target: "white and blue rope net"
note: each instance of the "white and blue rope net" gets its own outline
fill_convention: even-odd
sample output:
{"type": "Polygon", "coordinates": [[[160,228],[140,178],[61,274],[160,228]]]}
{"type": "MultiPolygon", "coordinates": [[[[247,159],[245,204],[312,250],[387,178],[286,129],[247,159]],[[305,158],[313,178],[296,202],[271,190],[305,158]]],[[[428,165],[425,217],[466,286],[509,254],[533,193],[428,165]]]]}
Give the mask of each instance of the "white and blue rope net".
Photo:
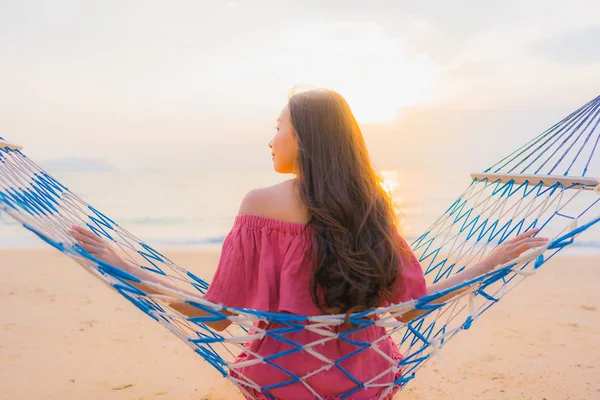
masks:
{"type": "Polygon", "coordinates": [[[298,383],[303,385],[318,399],[322,398],[307,381],[309,377],[326,369],[339,368],[356,386],[339,397],[347,398],[364,388],[380,388],[382,399],[391,394],[398,385],[405,386],[422,366],[458,333],[469,328],[479,316],[581,234],[600,222],[600,157],[596,156],[600,139],[600,95],[482,173],[473,174],[471,184],[450,206],[412,245],[430,283],[446,279],[476,263],[497,245],[531,228],[539,227],[543,235],[553,238],[546,247],[532,250],[486,274],[442,292],[434,293],[417,300],[354,314],[350,320],[352,328],[348,330],[335,330],[345,322],[343,314],[312,317],[247,309],[228,308],[201,299],[209,285],[205,280],[177,265],[77,196],[26,157],[19,146],[11,145],[0,137],[0,211],[10,216],[47,243],[72,258],[182,340],[251,399],[258,391],[274,399],[271,391],[276,388],[298,383]],[[80,247],[68,232],[72,225],[86,226],[99,236],[112,242],[131,263],[182,290],[176,291],[156,283],[144,282],[159,289],[162,294],[147,294],[130,283],[140,281],[137,277],[93,257],[80,247]],[[342,367],[342,363],[367,349],[378,352],[382,358],[389,361],[389,369],[365,382],[360,382],[342,367]],[[288,350],[264,357],[257,354],[242,363],[233,362],[237,353],[250,351],[244,344],[267,336],[288,344],[288,350]],[[321,368],[299,377],[277,364],[277,359],[293,352],[303,352],[322,361],[321,368]],[[286,374],[287,379],[263,388],[241,373],[242,368],[258,363],[268,363],[286,374]],[[319,345],[329,341],[343,341],[353,344],[356,350],[336,360],[331,360],[319,353],[319,345]],[[385,327],[387,333],[373,343],[355,342],[351,334],[374,324],[385,327]],[[189,318],[169,306],[173,301],[183,301],[206,312],[207,316],[189,318]],[[392,336],[404,358],[399,362],[379,350],[376,344],[392,336]],[[314,342],[301,344],[290,339],[288,334],[307,329],[319,336],[314,342]],[[232,320],[230,327],[221,333],[213,330],[204,323],[225,320],[232,320]],[[407,323],[400,322],[395,318],[415,309],[427,312],[407,323]],[[276,323],[279,328],[268,330],[261,329],[257,321],[276,323]],[[382,382],[381,378],[390,372],[402,374],[394,381],[382,382]],[[460,294],[445,302],[439,302],[440,297],[461,289],[460,294]]]}

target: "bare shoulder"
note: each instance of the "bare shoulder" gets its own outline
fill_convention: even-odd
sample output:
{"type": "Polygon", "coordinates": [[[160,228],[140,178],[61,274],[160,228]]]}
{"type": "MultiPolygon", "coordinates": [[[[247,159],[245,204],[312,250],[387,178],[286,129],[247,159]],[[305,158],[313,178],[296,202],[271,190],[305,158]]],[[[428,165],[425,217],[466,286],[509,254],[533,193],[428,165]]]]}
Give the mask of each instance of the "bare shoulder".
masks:
{"type": "Polygon", "coordinates": [[[291,179],[271,186],[254,189],[247,193],[240,206],[239,214],[246,214],[263,216],[289,222],[306,223],[310,219],[308,211],[305,205],[301,201],[295,185],[294,179],[291,179]]]}

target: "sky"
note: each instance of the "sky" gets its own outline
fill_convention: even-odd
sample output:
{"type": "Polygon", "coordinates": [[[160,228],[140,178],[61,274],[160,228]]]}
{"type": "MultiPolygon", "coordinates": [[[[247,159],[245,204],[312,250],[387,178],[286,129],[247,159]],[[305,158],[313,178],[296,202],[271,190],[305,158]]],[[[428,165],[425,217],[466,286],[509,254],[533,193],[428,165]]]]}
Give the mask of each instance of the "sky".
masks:
{"type": "Polygon", "coordinates": [[[481,171],[600,93],[600,1],[566,1],[545,0],[489,2],[477,1],[248,1],[111,1],[0,1],[0,135],[22,145],[31,158],[41,161],[67,157],[101,158],[123,170],[264,171],[273,168],[268,143],[274,133],[275,120],[295,85],[312,85],[336,90],[346,97],[361,124],[374,165],[381,169],[481,171]]]}

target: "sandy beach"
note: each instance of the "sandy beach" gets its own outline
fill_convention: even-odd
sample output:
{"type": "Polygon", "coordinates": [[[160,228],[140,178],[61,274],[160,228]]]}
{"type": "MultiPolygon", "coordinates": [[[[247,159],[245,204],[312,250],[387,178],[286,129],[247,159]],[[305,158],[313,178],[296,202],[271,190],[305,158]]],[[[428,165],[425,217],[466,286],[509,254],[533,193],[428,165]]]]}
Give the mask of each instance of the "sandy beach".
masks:
{"type": "MultiPolygon", "coordinates": [[[[0,400],[58,399],[137,400],[159,399],[196,400],[241,399],[241,395],[211,367],[179,340],[65,256],[53,250],[6,250],[0,252],[0,301],[0,400]]],[[[443,354],[446,366],[436,359],[421,369],[416,378],[397,398],[410,400],[475,399],[600,399],[600,293],[597,286],[600,281],[600,256],[564,256],[554,258],[533,277],[528,279],[445,348],[443,354]]],[[[211,277],[219,257],[219,252],[166,252],[174,261],[203,277],[211,277]]]]}

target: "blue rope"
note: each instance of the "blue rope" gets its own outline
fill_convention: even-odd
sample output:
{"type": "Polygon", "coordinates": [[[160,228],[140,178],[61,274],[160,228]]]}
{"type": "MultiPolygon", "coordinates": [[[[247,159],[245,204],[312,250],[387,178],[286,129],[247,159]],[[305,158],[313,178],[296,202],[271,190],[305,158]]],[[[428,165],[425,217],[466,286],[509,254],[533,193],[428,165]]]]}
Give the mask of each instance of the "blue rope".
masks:
{"type": "MultiPolygon", "coordinates": [[[[568,176],[571,169],[577,160],[592,136],[600,122],[600,118],[597,118],[595,124],[593,128],[589,130],[589,132],[585,140],[579,149],[576,153],[567,169],[563,175],[568,176]]],[[[593,122],[592,118],[582,132],[588,129],[593,122]]],[[[574,146],[575,142],[565,152],[562,157],[563,158],[568,154],[568,150],[574,146]]],[[[598,117],[600,112],[600,108],[599,107],[594,117],[594,118],[598,117]]],[[[593,156],[594,150],[593,148],[590,157],[593,156]]],[[[583,175],[585,172],[583,172],[582,177],[583,175]]]]}
{"type": "MultiPolygon", "coordinates": [[[[523,173],[535,163],[562,138],[563,138],[576,123],[580,121],[581,118],[585,118],[589,109],[593,108],[594,104],[590,103],[589,107],[585,110],[573,120],[566,124],[554,135],[545,142],[542,146],[546,146],[535,159],[531,162],[523,169],[521,173],[523,173]],[[547,146],[546,145],[551,139],[555,139],[547,146]]],[[[544,161],[540,167],[534,173],[539,173],[539,171],[552,156],[551,156],[545,161],[544,161]]],[[[569,135],[566,140],[571,136],[569,135]]]]}
{"type": "MultiPolygon", "coordinates": [[[[574,130],[568,138],[564,140],[560,147],[555,150],[551,157],[558,152],[573,135],[580,130],[580,129],[589,119],[588,126],[598,114],[598,112],[600,105],[600,101],[593,108],[593,110],[585,116],[585,117],[574,130]],[[592,117],[592,112],[594,114],[592,117]]],[[[571,145],[567,147],[567,148],[561,157],[557,160],[555,164],[550,170],[547,174],[552,174],[565,157],[570,151],[574,145],[582,136],[585,132],[586,127],[579,132],[579,133],[571,145]]],[[[580,154],[578,152],[575,157],[576,157],[580,154]]]]}
{"type": "Polygon", "coordinates": [[[499,164],[505,163],[495,170],[494,169],[494,174],[500,171],[509,164],[516,159],[528,151],[532,147],[544,138],[553,132],[557,128],[570,120],[575,116],[582,112],[592,101],[591,101],[586,104],[573,112],[562,120],[560,121],[544,132],[499,161],[488,168],[483,172],[490,172],[499,164]]]}
{"type": "Polygon", "coordinates": [[[507,172],[511,173],[514,172],[519,166],[526,162],[532,157],[533,158],[525,167],[521,169],[520,173],[523,174],[541,158],[556,142],[562,138],[577,121],[584,115],[586,110],[583,110],[581,114],[576,115],[573,120],[566,122],[559,127],[559,129],[550,136],[546,138],[546,140],[537,147],[525,157],[522,159],[507,172]],[[535,155],[539,150],[539,154],[535,155]],[[550,145],[547,144],[552,141],[550,145]]]}

